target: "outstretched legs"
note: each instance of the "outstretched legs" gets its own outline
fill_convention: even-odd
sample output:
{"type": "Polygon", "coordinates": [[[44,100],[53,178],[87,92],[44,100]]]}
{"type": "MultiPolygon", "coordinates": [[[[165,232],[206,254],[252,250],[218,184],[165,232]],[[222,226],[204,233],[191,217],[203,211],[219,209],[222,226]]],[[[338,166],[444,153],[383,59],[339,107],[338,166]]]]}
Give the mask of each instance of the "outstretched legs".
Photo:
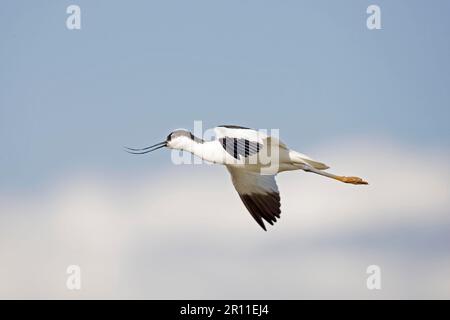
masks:
{"type": "Polygon", "coordinates": [[[310,166],[306,166],[306,167],[302,169],[307,172],[311,172],[324,176],[343,182],[358,185],[367,185],[368,183],[362,179],[358,177],[354,177],[340,176],[336,175],[323,171],[313,168],[310,166]]]}

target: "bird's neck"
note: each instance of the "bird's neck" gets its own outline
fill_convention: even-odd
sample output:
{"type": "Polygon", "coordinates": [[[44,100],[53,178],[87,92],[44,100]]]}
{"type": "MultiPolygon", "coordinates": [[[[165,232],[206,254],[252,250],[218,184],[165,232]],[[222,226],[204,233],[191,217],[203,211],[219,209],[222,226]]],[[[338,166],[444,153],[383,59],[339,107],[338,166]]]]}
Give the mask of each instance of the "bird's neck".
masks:
{"type": "Polygon", "coordinates": [[[201,143],[191,140],[185,145],[183,147],[184,150],[193,154],[199,157],[201,157],[203,152],[204,147],[203,144],[205,143],[201,143]]]}
{"type": "Polygon", "coordinates": [[[202,159],[207,161],[217,163],[218,161],[217,153],[216,148],[216,142],[214,141],[207,141],[201,142],[191,141],[186,145],[184,146],[184,150],[189,152],[202,159]]]}

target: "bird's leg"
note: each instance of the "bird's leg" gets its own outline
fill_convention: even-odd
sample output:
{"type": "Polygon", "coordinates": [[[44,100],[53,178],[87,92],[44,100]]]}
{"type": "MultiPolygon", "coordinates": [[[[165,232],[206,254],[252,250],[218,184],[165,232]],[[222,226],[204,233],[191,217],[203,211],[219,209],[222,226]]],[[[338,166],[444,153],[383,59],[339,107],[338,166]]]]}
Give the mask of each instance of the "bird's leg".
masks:
{"type": "Polygon", "coordinates": [[[358,177],[354,177],[340,176],[316,169],[310,166],[304,166],[306,167],[302,169],[307,172],[311,172],[340,181],[346,183],[348,183],[358,185],[367,185],[368,183],[362,179],[358,177]]]}

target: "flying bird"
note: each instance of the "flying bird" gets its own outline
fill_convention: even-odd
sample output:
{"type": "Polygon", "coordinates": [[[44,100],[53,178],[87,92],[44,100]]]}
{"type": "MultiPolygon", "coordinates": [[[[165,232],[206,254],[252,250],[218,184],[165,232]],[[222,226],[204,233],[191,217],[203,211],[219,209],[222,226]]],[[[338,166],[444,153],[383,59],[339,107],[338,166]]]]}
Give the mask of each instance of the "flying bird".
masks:
{"type": "Polygon", "coordinates": [[[290,149],[276,137],[267,135],[263,132],[245,127],[230,125],[222,125],[214,128],[215,138],[209,142],[195,136],[187,130],[179,129],[170,133],[164,141],[148,147],[138,149],[126,147],[126,151],[133,154],[145,154],[164,147],[190,152],[200,158],[212,163],[224,165],[230,173],[232,182],[242,201],[249,212],[262,229],[267,230],[264,221],[272,225],[280,218],[280,194],[275,179],[276,174],[284,171],[301,170],[330,178],[346,183],[358,185],[364,185],[369,183],[358,177],[335,175],[325,171],[329,167],[325,164],[312,159],[305,155],[290,149]]]}

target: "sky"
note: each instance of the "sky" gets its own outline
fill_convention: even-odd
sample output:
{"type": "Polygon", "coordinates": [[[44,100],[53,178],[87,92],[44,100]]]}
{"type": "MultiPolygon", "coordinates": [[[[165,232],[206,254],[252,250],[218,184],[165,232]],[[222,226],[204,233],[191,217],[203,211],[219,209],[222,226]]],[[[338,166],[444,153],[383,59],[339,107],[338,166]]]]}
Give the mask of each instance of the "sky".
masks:
{"type": "Polygon", "coordinates": [[[450,202],[450,126],[450,60],[450,2],[442,0],[428,1],[181,1],[9,1],[3,1],[0,11],[0,200],[0,297],[5,298],[324,298],[450,298],[450,202]],[[145,146],[162,141],[175,128],[193,129],[194,121],[202,121],[204,130],[224,123],[266,129],[280,129],[280,138],[292,148],[330,165],[333,172],[362,176],[371,184],[365,187],[341,185],[321,177],[300,173],[281,174],[278,179],[282,200],[282,218],[266,233],[259,229],[241,203],[224,168],[212,166],[174,166],[166,149],[139,158],[123,152],[122,146],[145,146]],[[81,265],[83,289],[75,292],[66,289],[66,266],[72,264],[81,265]],[[380,265],[383,282],[382,290],[370,291],[365,286],[367,265],[380,265]],[[81,7],[81,30],[66,29],[67,7],[73,3],[81,7]],[[380,5],[382,30],[369,30],[366,25],[368,5],[380,5]]]}

